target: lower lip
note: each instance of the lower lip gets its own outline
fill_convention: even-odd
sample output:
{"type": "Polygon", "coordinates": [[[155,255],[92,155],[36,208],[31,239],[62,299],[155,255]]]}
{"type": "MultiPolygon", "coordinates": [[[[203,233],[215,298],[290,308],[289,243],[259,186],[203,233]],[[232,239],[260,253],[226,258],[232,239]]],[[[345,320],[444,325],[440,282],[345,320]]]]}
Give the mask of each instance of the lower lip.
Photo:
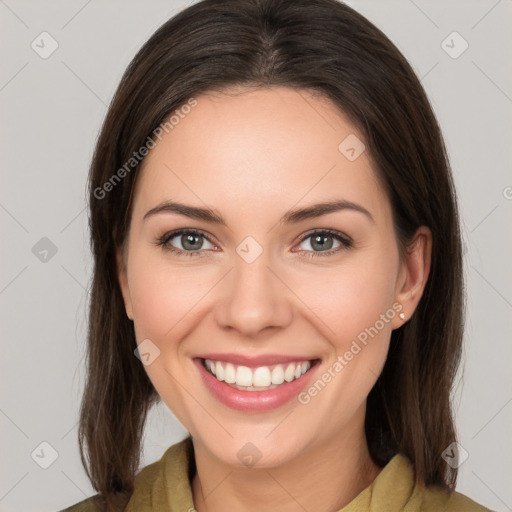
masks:
{"type": "Polygon", "coordinates": [[[205,368],[202,359],[197,358],[193,361],[197,365],[204,383],[207,387],[218,400],[231,408],[243,411],[264,411],[276,408],[286,403],[299,394],[309,383],[318,365],[318,360],[314,363],[308,371],[300,377],[291,382],[286,382],[273,389],[262,391],[245,391],[234,388],[222,381],[220,381],[205,368]]]}

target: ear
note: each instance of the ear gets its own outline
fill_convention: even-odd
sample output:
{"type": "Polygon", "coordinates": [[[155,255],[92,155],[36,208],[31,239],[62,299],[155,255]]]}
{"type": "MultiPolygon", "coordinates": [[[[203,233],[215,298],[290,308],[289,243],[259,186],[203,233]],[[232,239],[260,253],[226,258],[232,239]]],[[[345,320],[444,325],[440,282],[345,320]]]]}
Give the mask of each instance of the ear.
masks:
{"type": "Polygon", "coordinates": [[[133,313],[131,300],[128,283],[126,266],[125,262],[125,258],[121,249],[118,249],[116,253],[117,275],[125,306],[126,313],[129,319],[133,321],[133,313]]]}
{"type": "Polygon", "coordinates": [[[405,259],[402,263],[397,282],[397,286],[395,296],[395,302],[399,303],[402,307],[401,309],[396,309],[398,313],[394,318],[392,322],[393,329],[398,328],[410,319],[416,308],[422,296],[430,272],[432,243],[432,235],[430,229],[425,226],[421,226],[416,232],[413,241],[406,251],[405,259]],[[399,315],[403,313],[406,317],[402,319],[399,315]]]}

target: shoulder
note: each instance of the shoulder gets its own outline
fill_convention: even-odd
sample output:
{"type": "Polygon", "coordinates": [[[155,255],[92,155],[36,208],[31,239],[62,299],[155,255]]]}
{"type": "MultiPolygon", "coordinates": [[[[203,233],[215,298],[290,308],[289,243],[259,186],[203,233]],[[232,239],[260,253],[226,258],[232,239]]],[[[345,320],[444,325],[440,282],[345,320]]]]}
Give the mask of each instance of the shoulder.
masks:
{"type": "MultiPolygon", "coordinates": [[[[193,450],[191,437],[190,436],[168,448],[162,458],[142,468],[136,476],[134,483],[134,489],[132,494],[118,494],[112,497],[116,507],[119,512],[126,510],[145,510],[144,505],[151,504],[154,510],[168,510],[166,503],[171,485],[175,487],[175,492],[181,496],[185,493],[187,499],[192,500],[186,493],[189,483],[187,476],[187,471],[193,462],[193,450]]],[[[98,493],[58,512],[105,512],[104,499],[98,493]]]]}
{"type": "MultiPolygon", "coordinates": [[[[98,493],[58,512],[105,512],[105,503],[98,493]]],[[[119,494],[112,497],[112,500],[119,512],[123,511],[130,498],[130,496],[126,494],[119,494]]]]}
{"type": "Polygon", "coordinates": [[[492,510],[476,502],[464,495],[455,491],[451,492],[448,492],[438,488],[429,488],[424,491],[423,500],[423,504],[425,512],[493,512],[492,510]]]}
{"type": "Polygon", "coordinates": [[[71,506],[59,511],[60,512],[102,512],[101,502],[98,495],[95,495],[90,497],[71,506]]]}
{"type": "Polygon", "coordinates": [[[376,503],[389,501],[392,494],[394,502],[398,505],[396,509],[412,511],[431,512],[494,512],[488,508],[474,501],[465,495],[455,491],[450,491],[440,486],[434,485],[426,485],[421,481],[415,481],[413,467],[409,458],[401,454],[397,454],[384,468],[374,482],[371,495],[376,503]]]}

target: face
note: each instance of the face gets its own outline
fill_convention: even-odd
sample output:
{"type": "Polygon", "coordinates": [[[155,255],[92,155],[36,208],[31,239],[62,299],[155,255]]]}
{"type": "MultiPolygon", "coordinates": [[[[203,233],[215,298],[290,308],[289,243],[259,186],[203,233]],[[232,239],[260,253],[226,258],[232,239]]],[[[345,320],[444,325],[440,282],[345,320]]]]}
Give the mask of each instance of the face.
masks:
{"type": "Polygon", "coordinates": [[[135,190],[130,228],[123,257],[119,255],[119,277],[128,316],[134,321],[136,339],[148,356],[144,367],[159,395],[193,437],[213,456],[229,465],[242,466],[250,455],[255,465],[273,467],[334,440],[339,435],[349,436],[362,427],[367,397],[385,362],[391,331],[404,323],[398,313],[412,314],[423,289],[429,263],[421,249],[400,262],[389,201],[378,181],[366,151],[359,154],[363,137],[329,101],[302,91],[279,87],[259,90],[230,90],[230,94],[210,93],[196,97],[197,104],[153,148],[143,162],[135,190]],[[310,210],[315,204],[338,203],[338,208],[310,210]]]}

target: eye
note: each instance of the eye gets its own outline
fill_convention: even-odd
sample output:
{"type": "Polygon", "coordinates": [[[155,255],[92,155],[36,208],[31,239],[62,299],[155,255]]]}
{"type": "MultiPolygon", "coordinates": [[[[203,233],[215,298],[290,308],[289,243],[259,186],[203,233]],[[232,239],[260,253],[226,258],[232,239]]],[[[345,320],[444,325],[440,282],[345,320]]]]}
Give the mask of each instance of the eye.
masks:
{"type": "Polygon", "coordinates": [[[204,251],[200,249],[205,249],[204,245],[204,241],[211,245],[211,248],[215,247],[205,234],[199,230],[191,229],[180,229],[165,234],[157,240],[157,245],[162,246],[164,250],[188,256],[202,256],[204,251]]]}
{"type": "MultiPolygon", "coordinates": [[[[202,231],[194,229],[180,229],[165,234],[157,240],[156,245],[161,246],[165,251],[191,257],[204,256],[207,249],[217,248],[202,231]],[[204,247],[204,241],[212,247],[204,247]]],[[[314,250],[303,249],[302,251],[306,257],[326,257],[351,247],[353,241],[348,237],[336,231],[327,229],[313,231],[305,235],[301,239],[300,244],[308,245],[314,250]]]]}
{"type": "Polygon", "coordinates": [[[305,257],[326,257],[351,247],[352,245],[352,240],[348,237],[334,230],[317,230],[305,235],[301,240],[300,244],[308,245],[313,249],[312,251],[305,249],[305,257]],[[338,246],[334,246],[336,242],[338,242],[338,246]]]}

